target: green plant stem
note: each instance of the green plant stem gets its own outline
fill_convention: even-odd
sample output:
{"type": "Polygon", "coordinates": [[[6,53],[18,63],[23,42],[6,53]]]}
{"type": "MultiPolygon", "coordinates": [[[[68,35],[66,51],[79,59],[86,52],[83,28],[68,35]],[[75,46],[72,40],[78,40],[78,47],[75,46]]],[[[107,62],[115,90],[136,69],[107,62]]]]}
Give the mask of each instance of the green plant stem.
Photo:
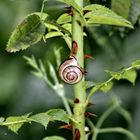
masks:
{"type": "Polygon", "coordinates": [[[103,123],[108,116],[116,109],[117,105],[118,104],[115,104],[113,105],[105,111],[101,117],[100,117],[98,122],[97,122],[96,126],[92,125],[94,126],[90,126],[92,127],[92,131],[94,132],[92,138],[92,140],[96,140],[100,130],[100,128],[103,123]]]}
{"type": "Polygon", "coordinates": [[[56,94],[58,94],[62,101],[65,108],[70,116],[72,116],[72,113],[67,99],[65,95],[64,87],[63,86],[59,88],[59,91],[57,88],[56,92],[59,92],[56,94]]]}
{"type": "Polygon", "coordinates": [[[44,6],[45,0],[43,0],[41,8],[41,12],[40,10],[41,14],[40,18],[41,16],[41,20],[42,18],[44,8],[45,4],[44,6]]]}
{"type": "Polygon", "coordinates": [[[137,140],[137,139],[134,134],[129,131],[125,129],[120,127],[115,127],[117,128],[108,128],[100,129],[99,133],[112,133],[113,132],[125,134],[127,136],[132,140],[137,140]]]}
{"type": "Polygon", "coordinates": [[[99,120],[96,125],[97,128],[99,129],[107,117],[116,109],[117,105],[112,105],[111,107],[107,109],[99,119],[99,120]]]}
{"type": "MultiPolygon", "coordinates": [[[[73,117],[78,123],[73,122],[73,133],[75,133],[75,130],[78,129],[80,133],[80,140],[84,140],[86,139],[85,132],[84,127],[85,129],[85,109],[86,93],[84,87],[83,89],[83,85],[84,77],[80,82],[74,85],[74,98],[78,100],[79,101],[78,103],[74,103],[73,114],[74,112],[73,117]]],[[[78,51],[76,56],[78,60],[79,64],[83,69],[84,67],[84,60],[83,43],[83,31],[81,15],[75,10],[73,10],[72,27],[72,40],[77,42],[78,46],[78,51]]],[[[82,7],[83,5],[83,1],[81,0],[75,0],[75,1],[78,5],[82,7]]]]}
{"type": "Polygon", "coordinates": [[[65,107],[65,108],[70,116],[72,116],[72,113],[69,105],[66,97],[64,96],[61,97],[63,103],[65,107]]]}

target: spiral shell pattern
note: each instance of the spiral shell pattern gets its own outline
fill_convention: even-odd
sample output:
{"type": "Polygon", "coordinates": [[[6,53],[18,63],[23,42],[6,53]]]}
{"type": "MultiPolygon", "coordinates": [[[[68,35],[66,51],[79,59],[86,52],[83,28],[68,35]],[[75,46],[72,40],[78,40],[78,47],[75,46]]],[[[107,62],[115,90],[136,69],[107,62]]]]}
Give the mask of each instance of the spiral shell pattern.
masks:
{"type": "Polygon", "coordinates": [[[59,70],[59,75],[63,81],[64,81],[69,84],[75,84],[79,82],[83,77],[83,73],[80,67],[79,66],[79,65],[76,59],[74,58],[70,59],[69,59],[65,61],[60,65],[59,70]]]}

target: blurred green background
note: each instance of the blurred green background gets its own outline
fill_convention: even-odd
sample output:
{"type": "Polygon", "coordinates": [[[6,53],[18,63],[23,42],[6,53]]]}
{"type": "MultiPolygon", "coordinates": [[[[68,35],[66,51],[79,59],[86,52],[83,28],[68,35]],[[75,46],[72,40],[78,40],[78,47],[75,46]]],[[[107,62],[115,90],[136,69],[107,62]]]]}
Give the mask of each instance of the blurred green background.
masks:
{"type": "MultiPolygon", "coordinates": [[[[62,58],[67,58],[69,51],[66,47],[66,45],[62,39],[55,38],[49,40],[45,43],[41,42],[24,51],[12,54],[5,51],[6,44],[11,33],[19,22],[28,14],[35,11],[40,11],[42,1],[36,0],[0,0],[0,116],[4,117],[24,114],[30,112],[36,113],[46,111],[51,108],[63,108],[61,101],[45,83],[43,80],[37,78],[30,73],[31,68],[28,66],[23,58],[24,55],[29,56],[33,55],[37,58],[41,58],[46,64],[48,61],[55,62],[55,56],[53,50],[56,47],[63,47],[61,52],[64,52],[66,57],[62,58]]],[[[95,0],[94,3],[101,4],[111,8],[126,18],[128,18],[134,24],[135,28],[134,30],[105,26],[98,26],[93,28],[85,29],[85,31],[89,37],[85,39],[85,52],[93,56],[95,60],[86,60],[85,62],[87,74],[85,79],[97,82],[102,82],[110,77],[105,73],[105,69],[117,71],[124,66],[128,66],[133,61],[140,58],[140,19],[137,18],[140,16],[140,0],[124,0],[128,7],[122,8],[118,6],[117,9],[111,0],[101,0],[95,0]],[[118,7],[123,11],[119,13],[118,7]],[[129,3],[133,4],[133,6],[129,7],[129,3]]],[[[90,107],[89,110],[100,116],[107,108],[114,94],[122,101],[122,106],[128,110],[131,113],[133,122],[130,127],[131,131],[135,133],[140,140],[140,101],[140,73],[138,70],[138,75],[135,86],[133,86],[127,81],[123,80],[119,81],[115,81],[115,85],[111,91],[107,94],[100,93],[96,93],[92,99],[96,106],[90,107]]],[[[46,131],[41,125],[32,123],[34,125],[25,124],[20,130],[18,135],[15,134],[8,130],[4,127],[0,127],[0,140],[40,140],[49,135],[58,134],[67,137],[68,130],[55,129],[58,127],[59,123],[51,123],[46,131]]],[[[113,115],[109,117],[104,126],[121,126],[128,128],[127,124],[120,115],[114,113],[113,115]]],[[[65,7],[61,4],[52,2],[46,7],[46,11],[50,13],[55,19],[61,13],[61,9],[65,7]]],[[[99,137],[100,140],[126,140],[127,138],[119,134],[107,134],[99,137]]],[[[66,85],[67,91],[67,96],[72,97],[72,86],[66,85]]],[[[95,122],[99,119],[95,118],[95,122]]],[[[71,140],[71,137],[68,138],[71,140]]]]}

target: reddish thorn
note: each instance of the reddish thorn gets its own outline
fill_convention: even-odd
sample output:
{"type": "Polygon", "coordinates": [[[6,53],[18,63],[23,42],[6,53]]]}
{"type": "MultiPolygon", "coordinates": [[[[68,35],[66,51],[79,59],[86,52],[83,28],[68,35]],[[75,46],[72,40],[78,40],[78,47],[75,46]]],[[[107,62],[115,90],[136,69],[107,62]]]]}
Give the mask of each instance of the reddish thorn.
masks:
{"type": "Polygon", "coordinates": [[[70,6],[68,7],[66,7],[67,13],[68,15],[73,16],[73,14],[72,7],[70,6]]]}
{"type": "Polygon", "coordinates": [[[94,59],[91,55],[87,54],[85,54],[84,57],[86,59],[94,59]]]}
{"type": "Polygon", "coordinates": [[[96,105],[90,102],[86,105],[89,107],[94,105],[96,105]]]}
{"type": "Polygon", "coordinates": [[[90,112],[85,112],[85,117],[87,117],[87,118],[91,116],[97,117],[97,115],[90,112]]]}
{"type": "Polygon", "coordinates": [[[58,127],[61,129],[67,129],[71,131],[72,131],[72,125],[70,124],[66,125],[65,125],[58,127]]]}
{"type": "Polygon", "coordinates": [[[73,140],[80,140],[80,133],[79,129],[76,128],[75,131],[74,135],[73,140]]]}
{"type": "Polygon", "coordinates": [[[79,103],[80,101],[77,97],[74,101],[74,103],[79,103]]]}
{"type": "Polygon", "coordinates": [[[78,49],[78,45],[76,41],[73,41],[72,43],[72,47],[71,54],[69,54],[73,56],[74,54],[74,57],[77,53],[78,49]]]}
{"type": "Polygon", "coordinates": [[[73,12],[72,11],[68,13],[68,15],[73,16],[73,12]]]}

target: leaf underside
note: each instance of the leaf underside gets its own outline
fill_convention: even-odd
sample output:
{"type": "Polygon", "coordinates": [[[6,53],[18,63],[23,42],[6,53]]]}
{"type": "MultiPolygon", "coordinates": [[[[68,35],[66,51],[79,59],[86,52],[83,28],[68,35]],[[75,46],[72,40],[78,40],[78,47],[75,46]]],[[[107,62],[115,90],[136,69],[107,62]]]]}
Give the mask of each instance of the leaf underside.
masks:
{"type": "Polygon", "coordinates": [[[9,52],[15,52],[21,50],[23,50],[27,48],[41,40],[41,39],[45,32],[45,27],[42,23],[39,15],[35,14],[30,14],[32,15],[29,15],[16,27],[9,40],[7,46],[6,50],[9,52]]]}
{"type": "Polygon", "coordinates": [[[21,128],[24,123],[28,123],[35,122],[39,123],[45,127],[46,128],[49,122],[56,121],[60,121],[65,123],[69,123],[69,117],[64,110],[60,109],[52,109],[46,112],[33,115],[30,115],[30,113],[25,115],[19,116],[11,116],[5,119],[5,122],[3,117],[2,121],[0,122],[0,126],[7,126],[9,130],[13,131],[13,132],[17,133],[20,128],[21,128]]]}

